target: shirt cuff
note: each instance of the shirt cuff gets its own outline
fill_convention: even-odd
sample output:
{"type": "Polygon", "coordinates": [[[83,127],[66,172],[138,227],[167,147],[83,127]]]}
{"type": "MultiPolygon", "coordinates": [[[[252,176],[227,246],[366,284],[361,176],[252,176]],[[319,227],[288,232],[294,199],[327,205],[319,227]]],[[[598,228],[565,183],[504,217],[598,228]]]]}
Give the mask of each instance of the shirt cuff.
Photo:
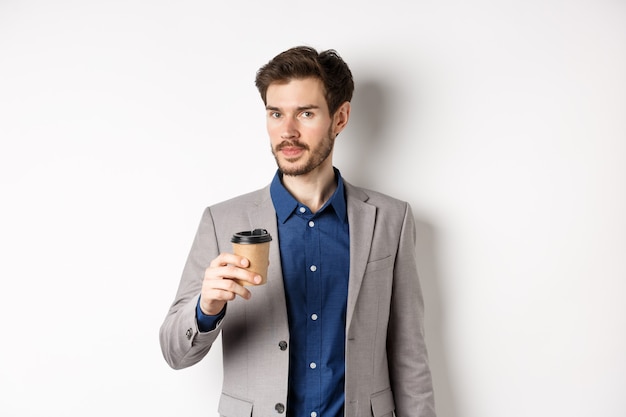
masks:
{"type": "Polygon", "coordinates": [[[200,297],[198,297],[198,302],[196,308],[196,319],[199,332],[204,333],[209,332],[215,330],[219,321],[223,318],[225,314],[226,306],[216,315],[207,315],[203,313],[200,307],[200,297]]]}

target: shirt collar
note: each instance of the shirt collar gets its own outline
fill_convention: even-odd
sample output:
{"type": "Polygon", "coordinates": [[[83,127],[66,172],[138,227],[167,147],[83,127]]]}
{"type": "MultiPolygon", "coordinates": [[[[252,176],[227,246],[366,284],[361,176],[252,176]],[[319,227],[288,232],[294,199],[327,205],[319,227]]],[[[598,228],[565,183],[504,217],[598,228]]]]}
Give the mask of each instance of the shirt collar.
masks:
{"type": "MultiPolygon", "coordinates": [[[[281,179],[283,174],[277,170],[270,186],[270,191],[273,204],[276,211],[279,223],[284,223],[297,208],[300,204],[289,192],[283,185],[281,179]]],[[[331,205],[339,220],[344,223],[347,222],[347,214],[346,201],[344,189],[344,183],[340,172],[337,168],[333,168],[335,173],[335,178],[337,182],[337,187],[334,193],[324,205],[320,211],[321,212],[331,205]]]]}

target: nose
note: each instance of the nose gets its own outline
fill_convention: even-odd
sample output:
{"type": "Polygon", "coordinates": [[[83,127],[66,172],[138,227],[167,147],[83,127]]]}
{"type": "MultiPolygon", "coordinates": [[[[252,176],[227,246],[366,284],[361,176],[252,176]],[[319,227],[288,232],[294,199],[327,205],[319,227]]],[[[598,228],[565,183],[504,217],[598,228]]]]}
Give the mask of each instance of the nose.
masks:
{"type": "Polygon", "coordinates": [[[292,139],[298,137],[298,131],[296,123],[297,122],[290,118],[285,118],[282,127],[281,138],[284,139],[292,139]]]}

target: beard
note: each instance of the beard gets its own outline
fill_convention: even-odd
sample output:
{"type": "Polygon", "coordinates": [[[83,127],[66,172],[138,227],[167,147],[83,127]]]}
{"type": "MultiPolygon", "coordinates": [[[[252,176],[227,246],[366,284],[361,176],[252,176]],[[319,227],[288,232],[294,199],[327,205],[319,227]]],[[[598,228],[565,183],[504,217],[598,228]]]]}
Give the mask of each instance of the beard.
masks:
{"type": "Polygon", "coordinates": [[[297,140],[285,140],[276,146],[272,151],[279,169],[283,175],[296,176],[308,174],[321,165],[329,156],[333,150],[335,138],[332,135],[332,130],[330,127],[325,137],[313,149],[308,145],[297,140]],[[278,152],[285,147],[297,147],[310,152],[298,158],[286,158],[286,163],[282,163],[278,156],[278,152]],[[300,165],[293,164],[300,158],[304,158],[304,160],[300,165]]]}

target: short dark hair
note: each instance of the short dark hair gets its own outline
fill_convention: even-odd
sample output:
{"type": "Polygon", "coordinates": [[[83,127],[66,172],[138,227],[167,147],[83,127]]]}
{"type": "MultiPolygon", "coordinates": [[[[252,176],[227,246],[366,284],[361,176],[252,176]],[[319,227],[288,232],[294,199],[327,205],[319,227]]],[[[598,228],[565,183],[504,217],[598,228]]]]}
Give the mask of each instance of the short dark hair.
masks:
{"type": "Polygon", "coordinates": [[[352,74],[348,66],[334,49],[318,52],[313,48],[306,46],[297,46],[280,53],[257,71],[255,83],[265,105],[267,102],[267,90],[270,84],[277,82],[287,82],[294,79],[300,79],[312,77],[321,80],[325,89],[324,93],[331,117],[344,102],[351,101],[354,88],[352,74]]]}

